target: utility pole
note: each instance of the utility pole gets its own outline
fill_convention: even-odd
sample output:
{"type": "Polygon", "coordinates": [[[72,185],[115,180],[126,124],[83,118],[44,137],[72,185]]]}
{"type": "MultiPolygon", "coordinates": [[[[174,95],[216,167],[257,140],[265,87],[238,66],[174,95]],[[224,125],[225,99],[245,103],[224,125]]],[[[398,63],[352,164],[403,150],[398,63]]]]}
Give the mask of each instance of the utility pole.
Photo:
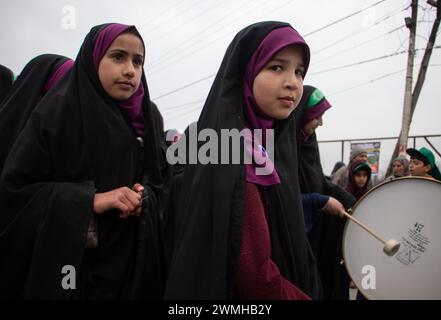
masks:
{"type": "Polygon", "coordinates": [[[399,155],[406,155],[407,142],[410,128],[411,116],[412,89],[413,81],[413,72],[415,52],[415,43],[417,22],[418,10],[418,0],[411,0],[411,17],[406,17],[405,22],[406,26],[409,30],[410,34],[409,38],[407,67],[404,99],[403,108],[402,124],[400,134],[389,164],[386,176],[391,175],[393,160],[399,155]]]}
{"type": "Polygon", "coordinates": [[[438,32],[441,20],[441,0],[436,1],[434,0],[428,0],[427,2],[432,6],[436,7],[437,11],[436,17],[434,21],[425,51],[422,61],[418,76],[412,96],[411,113],[411,120],[413,115],[425,78],[433,48],[436,40],[437,32],[438,32]]]}
{"type": "Polygon", "coordinates": [[[406,77],[404,100],[403,109],[402,126],[399,139],[399,144],[398,155],[405,155],[407,146],[408,137],[410,129],[411,117],[412,90],[413,82],[413,75],[415,52],[415,43],[417,23],[418,9],[418,0],[412,0],[411,9],[412,11],[411,18],[406,17],[405,19],[406,25],[410,32],[408,52],[408,57],[406,77]]]}
{"type": "MultiPolygon", "coordinates": [[[[424,83],[426,74],[429,64],[434,45],[435,43],[441,20],[441,0],[429,0],[426,2],[437,9],[436,17],[433,23],[431,31],[421,63],[415,87],[411,96],[410,110],[409,115],[407,115],[408,109],[406,111],[406,98],[408,98],[407,83],[406,84],[405,103],[403,113],[403,123],[400,135],[400,139],[398,140],[391,158],[386,175],[391,175],[393,160],[398,154],[405,154],[405,149],[407,145],[407,139],[411,121],[417,104],[420,93],[424,83]],[[405,121],[405,116],[409,119],[405,121]],[[404,141],[404,133],[406,135],[404,141]],[[403,131],[407,130],[407,133],[403,131]]],[[[406,25],[408,25],[407,22],[415,21],[415,34],[416,32],[416,20],[407,18],[406,25]]],[[[413,16],[413,9],[414,1],[412,1],[412,18],[413,16]]],[[[408,75],[409,73],[409,62],[408,64],[408,75]]],[[[412,30],[411,34],[410,43],[412,36],[412,30]]],[[[407,75],[405,80],[408,81],[407,75]]],[[[410,49],[409,50],[409,57],[410,55],[410,49]]],[[[411,47],[409,43],[409,48],[411,47]]],[[[415,41],[414,37],[413,41],[415,41]]]]}

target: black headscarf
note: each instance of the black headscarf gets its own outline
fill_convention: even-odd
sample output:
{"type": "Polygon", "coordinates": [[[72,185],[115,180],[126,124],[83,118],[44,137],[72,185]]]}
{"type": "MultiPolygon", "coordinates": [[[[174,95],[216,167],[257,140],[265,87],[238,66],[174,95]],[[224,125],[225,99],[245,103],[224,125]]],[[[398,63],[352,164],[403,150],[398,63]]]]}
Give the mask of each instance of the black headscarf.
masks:
{"type": "MultiPolygon", "coordinates": [[[[308,238],[317,260],[323,288],[322,299],[349,299],[348,293],[349,279],[344,266],[340,264],[342,257],[342,237],[345,221],[339,217],[319,212],[315,215],[314,227],[308,232],[308,238]]],[[[301,139],[301,121],[310,97],[316,88],[305,84],[302,98],[298,106],[294,112],[294,116],[296,120],[296,134],[298,138],[298,154],[300,187],[302,193],[310,193],[317,192],[321,194],[332,196],[338,200],[348,209],[355,203],[355,199],[348,193],[338,186],[333,184],[325,176],[322,169],[318,145],[315,132],[307,140],[301,139]]]]}
{"type": "Polygon", "coordinates": [[[15,140],[26,123],[38,103],[44,95],[48,81],[57,70],[69,59],[63,56],[51,54],[45,54],[36,57],[29,62],[18,77],[5,100],[0,105],[0,173],[1,173],[4,162],[15,140]]]}
{"type": "MultiPolygon", "coordinates": [[[[234,299],[234,279],[237,259],[240,252],[246,181],[245,164],[211,165],[196,165],[188,164],[183,174],[182,191],[179,198],[175,217],[178,227],[175,235],[174,248],[166,291],[165,299],[234,299]]],[[[316,268],[311,250],[307,242],[298,183],[298,170],[295,160],[297,156],[296,136],[292,135],[294,122],[292,116],[275,124],[275,166],[282,182],[267,188],[270,233],[273,259],[283,276],[312,297],[316,297],[316,268]]],[[[197,124],[199,131],[205,128],[214,129],[220,138],[220,129],[244,129],[243,87],[245,68],[253,53],[265,37],[274,29],[290,25],[282,22],[260,22],[247,27],[238,33],[228,48],[213,84],[197,124]]],[[[182,138],[178,143],[186,140],[182,138]]]]}
{"type": "Polygon", "coordinates": [[[108,96],[101,85],[92,57],[95,41],[98,35],[107,25],[94,26],[85,39],[71,72],[46,95],[37,106],[13,147],[5,164],[0,183],[0,247],[2,254],[0,269],[1,295],[12,297],[43,298],[162,298],[164,275],[162,238],[157,199],[157,195],[164,182],[162,169],[165,161],[160,145],[159,132],[153,123],[156,111],[151,107],[148,89],[144,74],[141,81],[145,91],[142,103],[142,110],[145,122],[144,137],[141,145],[129,118],[113,99],[108,96]],[[137,182],[143,183],[145,190],[141,217],[119,218],[119,212],[112,210],[96,216],[98,232],[98,248],[94,250],[85,250],[87,230],[93,214],[93,203],[95,192],[101,193],[125,186],[131,188],[137,182]],[[62,277],[61,270],[64,265],[74,266],[77,272],[77,290],[64,290],[60,284],[62,277]]]}
{"type": "Polygon", "coordinates": [[[7,95],[13,84],[14,80],[14,75],[12,71],[8,68],[2,65],[0,65],[0,104],[7,95]]]}

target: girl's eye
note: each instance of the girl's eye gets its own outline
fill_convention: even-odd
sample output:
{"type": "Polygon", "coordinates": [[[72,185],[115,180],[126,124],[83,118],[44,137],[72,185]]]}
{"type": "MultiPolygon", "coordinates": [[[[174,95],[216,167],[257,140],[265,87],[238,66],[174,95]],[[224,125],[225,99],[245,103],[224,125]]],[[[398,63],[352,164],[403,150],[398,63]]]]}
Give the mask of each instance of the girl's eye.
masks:
{"type": "Polygon", "coordinates": [[[302,77],[303,78],[305,74],[304,70],[302,69],[296,69],[295,74],[302,77]]]}
{"type": "Polygon", "coordinates": [[[282,66],[278,65],[274,65],[270,67],[271,70],[276,71],[281,71],[283,70],[282,66]]]}
{"type": "Polygon", "coordinates": [[[117,61],[121,61],[123,59],[123,55],[121,53],[117,53],[113,55],[113,59],[117,61]]]}
{"type": "Polygon", "coordinates": [[[142,59],[136,58],[138,59],[134,59],[133,63],[138,66],[142,65],[143,62],[142,59]]]}

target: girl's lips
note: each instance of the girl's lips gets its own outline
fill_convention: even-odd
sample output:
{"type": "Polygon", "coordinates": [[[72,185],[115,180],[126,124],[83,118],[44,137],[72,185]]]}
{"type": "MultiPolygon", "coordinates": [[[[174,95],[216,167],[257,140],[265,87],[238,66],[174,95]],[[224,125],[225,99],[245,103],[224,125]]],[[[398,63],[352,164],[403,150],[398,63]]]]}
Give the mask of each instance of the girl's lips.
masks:
{"type": "Polygon", "coordinates": [[[279,98],[279,102],[280,100],[284,106],[291,107],[294,105],[294,102],[292,98],[279,98]]]}
{"type": "Polygon", "coordinates": [[[134,84],[130,82],[126,81],[128,82],[124,81],[119,81],[121,82],[116,82],[117,84],[125,86],[134,87],[134,84]]]}

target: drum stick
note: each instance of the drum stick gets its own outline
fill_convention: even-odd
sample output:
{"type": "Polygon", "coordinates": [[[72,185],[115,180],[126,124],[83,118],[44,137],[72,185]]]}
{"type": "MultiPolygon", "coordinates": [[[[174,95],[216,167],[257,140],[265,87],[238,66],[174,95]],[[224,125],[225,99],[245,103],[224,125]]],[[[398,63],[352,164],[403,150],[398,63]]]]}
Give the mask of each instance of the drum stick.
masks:
{"type": "Polygon", "coordinates": [[[390,239],[386,241],[370,228],[361,222],[345,211],[340,212],[349,219],[357,224],[382,243],[384,244],[383,251],[390,256],[394,255],[398,250],[400,246],[400,243],[394,239],[390,239]]]}

